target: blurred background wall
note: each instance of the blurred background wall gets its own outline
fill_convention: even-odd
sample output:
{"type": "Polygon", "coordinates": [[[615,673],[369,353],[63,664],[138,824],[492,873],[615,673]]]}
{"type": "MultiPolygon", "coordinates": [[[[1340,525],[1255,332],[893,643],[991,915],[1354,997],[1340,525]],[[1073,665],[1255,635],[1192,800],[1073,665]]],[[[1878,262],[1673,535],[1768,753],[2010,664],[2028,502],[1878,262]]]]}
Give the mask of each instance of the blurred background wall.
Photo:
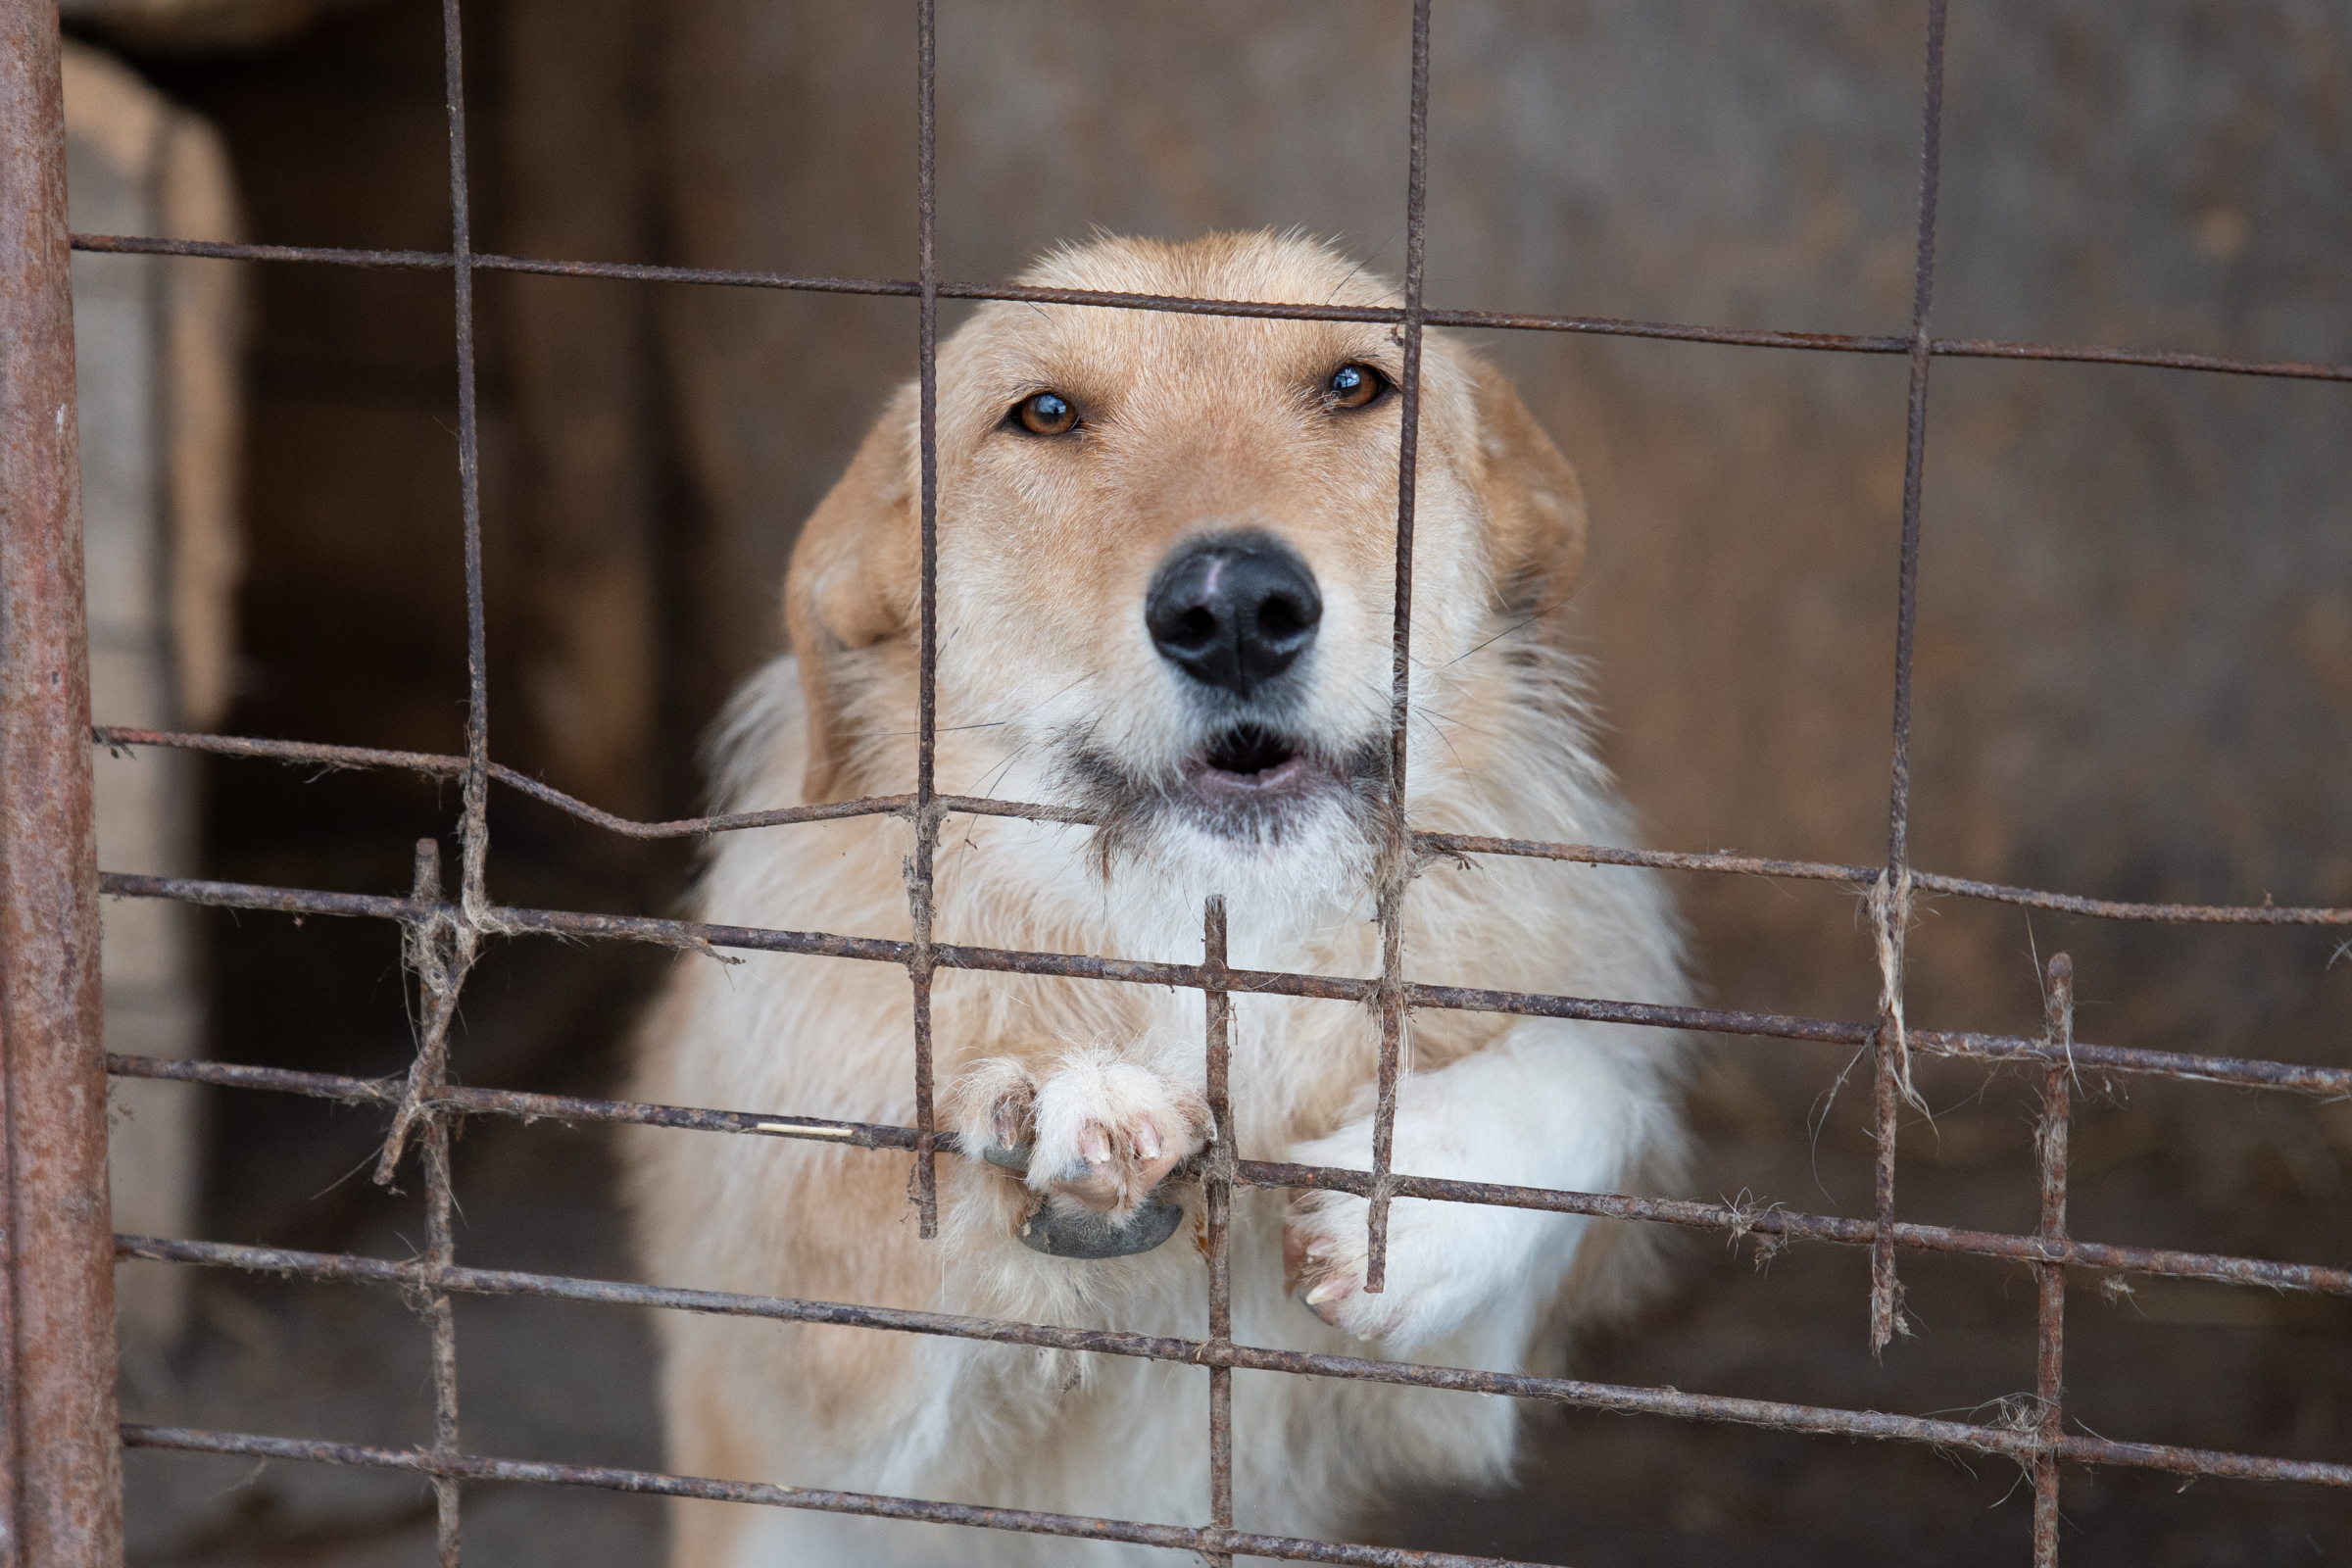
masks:
{"type": "MultiPolygon", "coordinates": [[[[246,276],[230,270],[160,258],[83,255],[74,261],[79,425],[88,431],[82,488],[93,706],[118,723],[156,728],[213,728],[228,708],[236,638],[233,612],[239,566],[246,276]]],[[[69,45],[64,61],[71,220],[83,230],[160,229],[198,238],[234,239],[238,221],[233,177],[219,134],[98,50],[69,45]]],[[[159,902],[107,911],[102,961],[110,1050],[168,1057],[204,1054],[207,1008],[198,918],[192,909],[159,902]]],[[[114,1083],[110,1184],[118,1228],[138,1233],[185,1230],[196,1219],[202,1158],[201,1098],[167,1082],[114,1083]]],[[[133,760],[102,751],[94,764],[101,858],[190,875],[202,864],[202,764],[192,754],[133,760]]],[[[184,1329],[189,1281],[160,1270],[124,1271],[117,1310],[131,1340],[147,1347],[171,1341],[184,1329]]]]}
{"type": "MultiPolygon", "coordinates": [[[[1921,868],[2110,897],[2352,905],[2352,389],[2154,370],[1940,360],[1931,387],[1911,844],[1921,868]]],[[[676,815],[696,802],[694,745],[731,683],[781,645],[775,592],[796,529],[914,356],[909,301],[487,275],[479,283],[494,755],[620,812],[676,815]]],[[[1586,478],[1594,519],[1591,566],[1569,612],[1597,667],[1607,748],[1653,844],[1865,862],[1883,858],[1905,368],[1902,361],[1547,335],[1487,340],[1586,478]]],[[[1436,20],[1428,253],[1432,304],[1863,333],[1903,332],[1911,289],[1923,20],[1912,0],[1447,0],[1436,20]]],[[[2339,0],[1954,0],[1935,330],[2340,362],[2352,360],[2352,7],[2339,0]]],[[[900,8],[754,0],[474,0],[466,9],[476,247],[520,253],[849,275],[913,273],[912,20],[900,8]]],[[[991,279],[1090,227],[1177,236],[1216,227],[1302,226],[1393,272],[1401,266],[1407,7],[1396,0],[1085,8],[1011,0],[941,0],[940,234],[942,275],[991,279]]],[[[233,732],[458,751],[465,692],[449,280],[433,273],[256,268],[233,732]]],[[[449,241],[438,8],[417,0],[67,0],[69,24],[220,129],[257,240],[442,249],[449,241]]],[[[1544,1448],[1517,1516],[1438,1498],[1401,1515],[1403,1537],[1581,1561],[1806,1561],[1901,1546],[1965,1562],[2025,1531],[2005,1479],[1762,1436],[1570,1426],[1544,1448]],[[1886,1538],[1853,1501],[1892,1488],[1934,1531],[1886,1538]]],[[[1948,902],[1929,906],[1912,944],[1911,1017],[1934,1026],[2035,1028],[2034,951],[2075,953],[2089,1040],[2319,1060],[2351,1060],[2352,971],[2324,931],[2137,930],[1948,902]]],[[[1813,1400],[1959,1410],[2033,1383],[2024,1277],[1921,1263],[1911,1289],[1923,1335],[1869,1368],[1856,1259],[1784,1258],[1768,1278],[1701,1247],[1679,1303],[1589,1363],[1612,1374],[1813,1400]]],[[[2120,1084],[2078,1134],[2078,1233],[2340,1262],[2352,1120],[2340,1107],[2120,1084]]],[[[2170,1440],[2343,1458],[2349,1317],[2332,1307],[2153,1286],[2078,1309],[2083,1419],[2170,1440]],[[2194,1392],[2145,1374],[2150,1363],[2196,1369],[2194,1392]]],[[[356,1071],[397,1065],[406,1040],[388,933],[212,924],[213,1054],[356,1071]]],[[[446,830],[455,796],[395,779],[305,777],[245,762],[213,769],[201,853],[213,874],[344,888],[404,888],[413,837],[446,830]]],[[[1697,1196],[1750,1190],[1808,1208],[1868,1208],[1859,1095],[1807,1126],[1842,1056],[1754,1041],[1728,1046],[1695,1101],[1710,1152],[1697,1196]]],[[[395,1201],[339,1177],[375,1129],[248,1098],[216,1103],[206,1214],[215,1233],[322,1245],[405,1234],[395,1201]]],[[[1877,981],[1852,899],[1836,889],[1690,878],[1682,890],[1715,1003],[1866,1016],[1877,981]]],[[[482,977],[462,1066],[471,1082],[605,1087],[656,958],[512,949],[482,977]]],[[[2352,1553],[2324,1497],[2102,1477],[2069,1485],[2082,1560],[2261,1561],[2304,1541],[2352,1553]]],[[[1905,1133],[1909,1216],[2030,1227],[2029,1132],[2016,1083],[1936,1072],[1937,1122],[1905,1133]]],[[[493,875],[513,900],[656,910],[683,885],[682,853],[611,843],[502,798],[493,875]]],[[[530,1193],[602,1194],[593,1139],[554,1163],[478,1134],[466,1155],[514,1197],[514,1246],[532,1245],[530,1193]]],[[[600,1415],[545,1418],[651,1463],[640,1367],[600,1415]]],[[[204,1333],[297,1333],[292,1303],[222,1288],[204,1333]]],[[[203,1561],[186,1520],[220,1516],[201,1498],[152,1524],[155,1560],[203,1561]]],[[[626,1268],[595,1196],[567,1266],[626,1268]]],[[[288,1492],[237,1528],[298,1536],[320,1503],[288,1492]]],[[[228,1388],[189,1349],[181,1391],[228,1388]]]]}

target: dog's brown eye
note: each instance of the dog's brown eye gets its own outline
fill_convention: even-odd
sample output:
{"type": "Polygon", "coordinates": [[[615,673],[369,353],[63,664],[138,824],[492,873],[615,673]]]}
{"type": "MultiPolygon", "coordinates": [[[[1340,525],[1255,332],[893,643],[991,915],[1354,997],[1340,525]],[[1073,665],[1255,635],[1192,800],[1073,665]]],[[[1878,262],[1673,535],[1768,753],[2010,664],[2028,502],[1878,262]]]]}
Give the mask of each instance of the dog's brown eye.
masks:
{"type": "Polygon", "coordinates": [[[1350,363],[1334,372],[1327,383],[1327,393],[1334,407],[1345,409],[1362,408],[1378,400],[1390,384],[1386,376],[1370,366],[1350,363]]]}
{"type": "Polygon", "coordinates": [[[1014,407],[1013,416],[1024,429],[1033,434],[1049,436],[1067,433],[1077,424],[1077,415],[1073,406],[1059,394],[1050,391],[1034,393],[1014,407]]]}

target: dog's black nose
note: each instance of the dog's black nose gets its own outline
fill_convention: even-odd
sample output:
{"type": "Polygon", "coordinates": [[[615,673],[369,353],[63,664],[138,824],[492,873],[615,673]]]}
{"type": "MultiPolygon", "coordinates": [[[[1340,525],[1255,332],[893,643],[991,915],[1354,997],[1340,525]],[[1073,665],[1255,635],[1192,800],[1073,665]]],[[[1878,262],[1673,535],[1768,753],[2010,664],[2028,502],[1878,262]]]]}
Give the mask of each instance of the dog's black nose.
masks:
{"type": "Polygon", "coordinates": [[[1208,538],[1177,552],[1156,573],[1146,599],[1146,622],[1159,653],[1193,678],[1246,698],[1289,668],[1313,643],[1323,609],[1311,571],[1294,551],[1266,534],[1245,533],[1208,538]]]}

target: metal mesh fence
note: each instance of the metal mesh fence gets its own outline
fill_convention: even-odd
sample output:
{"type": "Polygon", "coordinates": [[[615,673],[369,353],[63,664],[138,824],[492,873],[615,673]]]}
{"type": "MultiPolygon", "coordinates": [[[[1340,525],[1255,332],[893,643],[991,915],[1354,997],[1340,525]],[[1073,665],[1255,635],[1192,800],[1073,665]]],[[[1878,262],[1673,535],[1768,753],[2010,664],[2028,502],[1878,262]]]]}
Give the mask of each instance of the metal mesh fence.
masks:
{"type": "Polygon", "coordinates": [[[424,1256],[407,1262],[184,1240],[116,1237],[116,1256],[396,1287],[420,1299],[431,1336],[435,1421],[429,1446],[389,1449],[228,1432],[124,1425],[123,1445],[398,1469],[426,1477],[436,1493],[441,1562],[458,1562],[463,1482],[521,1480],[1187,1548],[1220,1564],[1238,1555],[1345,1563],[1468,1563],[1487,1559],[1240,1533],[1233,1518],[1231,1377],[1235,1368],[1492,1395],[1590,1408],[1925,1445],[2008,1458],[2033,1476],[2034,1562],[2057,1561],[2059,1467],[2091,1463],[2352,1489],[2352,1466],[2138,1443],[2068,1430],[2063,1402],[2064,1273],[2074,1267],[2352,1297],[2352,1269],[2077,1241],[2066,1225],[2069,1093],[2082,1074],[2137,1075],[2320,1097],[2352,1095],[2352,1069],[2102,1046],[2074,1039],[2071,964],[2060,955],[2045,969],[2045,1031],[2033,1037],[1909,1028],[1903,1014],[1903,957],[1912,898],[1930,892],[2123,921],[2352,926],[2352,909],[2108,902],[1914,871],[1908,855],[1911,679],[1928,389],[1935,360],[1949,357],[2074,361],[2261,376],[2352,381],[2352,366],[2245,360],[2090,345],[1939,339],[1932,334],[1945,0],[1928,0],[1915,280],[1910,333],[1877,338],[1430,308],[1422,296],[1431,0],[1414,5],[1403,304],[1372,308],[1160,297],[943,281],[935,265],[935,0],[917,0],[918,270],[914,280],[815,277],[476,254],[470,242],[460,0],[443,0],[453,240],[448,253],[218,244],[137,236],[74,235],[75,249],[324,266],[447,270],[454,279],[470,688],[464,757],[100,727],[97,745],[176,747],[291,763],[396,769],[462,782],[458,892],[448,897],[433,841],[421,845],[408,898],[105,873],[105,895],[398,922],[423,996],[418,1051],[405,1083],[213,1062],[109,1056],[108,1072],[375,1105],[392,1117],[378,1177],[390,1177],[412,1137],[420,1146],[429,1227],[424,1256]],[[1867,891],[1882,985],[1875,1018],[1844,1020],[1429,985],[1409,979],[1401,936],[1405,875],[1380,888],[1383,971],[1368,980],[1229,967],[1222,900],[1204,909],[1200,964],[949,945],[932,934],[933,862],[943,821],[959,813],[1083,824],[1070,808],[940,795],[935,777],[937,628],[936,313],[939,300],[1013,300],[1106,309],[1394,323],[1403,343],[1391,703],[1392,818],[1403,825],[1420,349],[1428,325],[1578,333],[1908,358],[1909,375],[1897,599],[1887,860],[1874,867],[1410,831],[1397,866],[1426,855],[1492,856],[1826,881],[1867,891]],[[911,794],[648,824],[614,816],[490,760],[475,388],[473,279],[482,270],[915,298],[919,312],[921,570],[917,770],[911,794]],[[937,1231],[936,1154],[956,1145],[935,1126],[930,995],[943,967],[1192,988],[1206,996],[1206,1095],[1220,1136],[1181,1176],[1203,1187],[1209,1309],[1205,1338],[1189,1339],[472,1268],[455,1259],[449,1144],[454,1118],[475,1115],[647,1125],[910,1152],[923,1235],[937,1231]],[[1958,1421],[1258,1348],[1232,1340],[1228,1226],[1235,1187],[1347,1192],[1369,1200],[1369,1290],[1380,1291],[1392,1199],[1497,1205],[1870,1250],[1873,1349],[1897,1331],[1897,1252],[1937,1251],[2031,1263],[2039,1277],[2036,1395],[1990,1421],[1958,1421]],[[452,1295],[542,1297],[964,1339],[1197,1364],[1209,1377],[1209,1511],[1200,1524],[1137,1522],[475,1455],[461,1450],[452,1295]],[[1873,1219],[1724,1204],[1492,1185],[1398,1173],[1391,1165],[1401,1033],[1412,1009],[1454,1009],[1841,1044],[1872,1054],[1877,1153],[1873,1219]],[[488,939],[529,934],[812,956],[904,966],[913,993],[912,1126],[467,1089],[446,1081],[448,1034],[467,973],[488,939]],[[886,814],[911,823],[910,941],[496,906],[487,895],[488,797],[496,783],[623,836],[667,839],[886,814]],[[1228,1063],[1231,997],[1239,992],[1325,999],[1377,1008],[1382,1024],[1373,1158],[1367,1171],[1238,1159],[1233,1147],[1228,1063]],[[2032,1235],[1975,1231],[1894,1220],[1898,1119],[1915,1054],[2039,1068],[2041,1223],[2032,1235]]]}

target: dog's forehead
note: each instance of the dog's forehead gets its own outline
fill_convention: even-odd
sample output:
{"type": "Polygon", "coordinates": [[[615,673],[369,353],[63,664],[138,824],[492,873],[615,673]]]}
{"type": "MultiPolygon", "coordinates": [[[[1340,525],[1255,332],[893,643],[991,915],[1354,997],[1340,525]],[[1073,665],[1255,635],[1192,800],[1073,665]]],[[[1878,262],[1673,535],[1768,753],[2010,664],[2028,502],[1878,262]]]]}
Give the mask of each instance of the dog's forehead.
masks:
{"type": "Polygon", "coordinates": [[[1227,386],[1261,381],[1283,386],[1314,380],[1351,360],[1387,365],[1398,352],[1393,331],[1377,323],[1252,318],[1069,306],[1005,310],[985,324],[986,362],[1008,384],[1032,384],[1072,392],[1117,393],[1139,384],[1156,382],[1172,393],[1185,385],[1227,386]]]}
{"type": "MultiPolygon", "coordinates": [[[[1286,384],[1320,375],[1352,359],[1385,364],[1397,355],[1395,329],[1382,323],[1251,318],[1174,312],[1009,303],[990,308],[976,323],[992,351],[987,356],[1008,378],[1045,384],[1093,379],[1130,384],[1135,377],[1180,372],[1185,379],[1211,384],[1262,378],[1286,384]]],[[[1020,279],[1031,286],[1152,296],[1321,306],[1394,306],[1394,285],[1329,246],[1299,237],[1260,234],[1213,234],[1181,244],[1107,237],[1049,255],[1020,279]]]]}
{"type": "Polygon", "coordinates": [[[1032,286],[1163,296],[1284,303],[1361,306],[1398,303],[1394,283],[1327,244],[1298,236],[1262,233],[1214,233],[1177,244],[1109,236],[1051,253],[1019,279],[1032,286]]]}

